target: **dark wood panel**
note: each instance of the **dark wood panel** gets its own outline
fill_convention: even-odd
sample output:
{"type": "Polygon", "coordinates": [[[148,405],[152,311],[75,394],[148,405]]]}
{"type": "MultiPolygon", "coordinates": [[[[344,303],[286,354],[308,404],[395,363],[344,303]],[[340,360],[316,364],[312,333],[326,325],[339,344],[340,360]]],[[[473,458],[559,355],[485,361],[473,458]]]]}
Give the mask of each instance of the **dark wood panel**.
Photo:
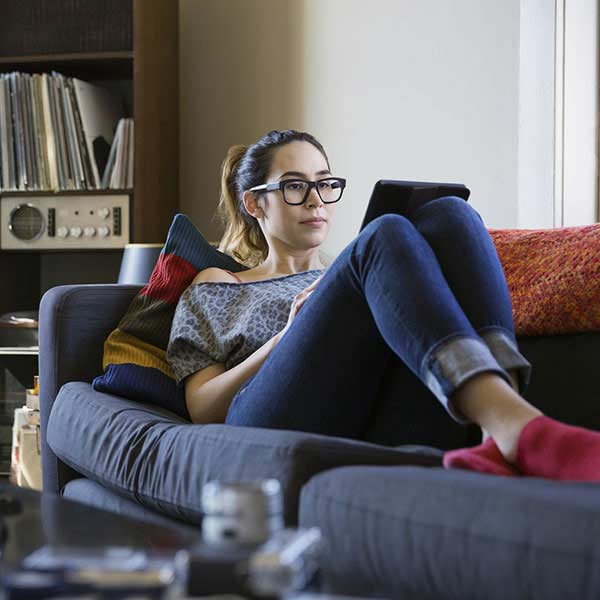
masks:
{"type": "Polygon", "coordinates": [[[0,56],[23,56],[41,54],[111,51],[131,51],[133,47],[132,41],[133,19],[131,0],[3,0],[0,4],[0,56]]]}
{"type": "Polygon", "coordinates": [[[178,18],[178,3],[171,0],[134,0],[134,46],[135,50],[134,71],[135,157],[133,228],[133,243],[159,243],[164,241],[170,223],[179,206],[179,144],[178,123],[179,119],[178,18]]]}
{"type": "Polygon", "coordinates": [[[111,249],[98,251],[90,250],[44,252],[40,256],[40,295],[44,294],[48,289],[59,285],[78,284],[117,283],[123,253],[122,249],[115,250],[111,249]]]}
{"type": "Polygon", "coordinates": [[[37,310],[40,296],[40,259],[38,254],[0,251],[0,315],[11,311],[20,310],[37,310]]]}
{"type": "Polygon", "coordinates": [[[0,72],[6,72],[17,71],[30,73],[47,72],[51,70],[57,70],[66,76],[70,76],[88,80],[117,79],[131,79],[133,75],[133,52],[128,51],[122,52],[63,54],[40,55],[0,57],[0,72]]]}

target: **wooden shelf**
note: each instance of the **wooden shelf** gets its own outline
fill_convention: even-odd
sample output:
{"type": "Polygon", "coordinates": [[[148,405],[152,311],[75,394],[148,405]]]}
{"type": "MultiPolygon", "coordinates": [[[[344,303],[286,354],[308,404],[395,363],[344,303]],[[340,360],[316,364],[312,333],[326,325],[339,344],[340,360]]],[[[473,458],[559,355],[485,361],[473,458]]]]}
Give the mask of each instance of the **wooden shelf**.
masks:
{"type": "Polygon", "coordinates": [[[53,54],[11,57],[0,57],[0,72],[17,71],[30,73],[45,72],[50,68],[68,76],[94,80],[113,79],[131,79],[133,75],[134,52],[130,51],[123,51],[119,52],[104,52],[69,54],[53,54]]]}
{"type": "Polygon", "coordinates": [[[0,355],[39,355],[39,349],[38,345],[33,347],[0,347],[0,355]]]}
{"type": "Polygon", "coordinates": [[[45,190],[22,190],[12,191],[4,190],[0,191],[0,197],[5,196],[64,196],[99,195],[109,195],[126,194],[131,195],[135,192],[133,188],[121,189],[104,189],[90,190],[61,190],[57,191],[45,190]]]}

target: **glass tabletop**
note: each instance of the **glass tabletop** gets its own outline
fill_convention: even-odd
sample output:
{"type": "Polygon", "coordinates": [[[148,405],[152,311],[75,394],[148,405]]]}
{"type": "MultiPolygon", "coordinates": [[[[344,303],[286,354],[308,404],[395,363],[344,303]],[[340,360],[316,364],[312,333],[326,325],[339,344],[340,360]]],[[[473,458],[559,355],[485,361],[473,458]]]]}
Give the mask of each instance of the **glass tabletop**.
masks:
{"type": "Polygon", "coordinates": [[[35,551],[47,546],[66,548],[78,548],[83,552],[119,547],[143,551],[150,556],[173,557],[180,549],[190,549],[200,538],[200,528],[175,524],[173,528],[126,517],[57,496],[16,487],[5,481],[0,481],[0,527],[3,549],[0,571],[4,573],[19,567],[24,559],[35,551]]]}

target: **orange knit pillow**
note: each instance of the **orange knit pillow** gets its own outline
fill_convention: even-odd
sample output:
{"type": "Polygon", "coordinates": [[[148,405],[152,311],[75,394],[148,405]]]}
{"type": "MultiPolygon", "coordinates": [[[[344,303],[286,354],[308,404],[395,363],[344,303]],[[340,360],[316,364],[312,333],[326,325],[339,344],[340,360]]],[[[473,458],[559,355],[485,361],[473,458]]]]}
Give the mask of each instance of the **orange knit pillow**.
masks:
{"type": "Polygon", "coordinates": [[[507,281],[511,296],[516,334],[523,336],[561,334],[600,330],[600,223],[586,226],[568,227],[553,229],[488,229],[496,247],[507,281]]]}

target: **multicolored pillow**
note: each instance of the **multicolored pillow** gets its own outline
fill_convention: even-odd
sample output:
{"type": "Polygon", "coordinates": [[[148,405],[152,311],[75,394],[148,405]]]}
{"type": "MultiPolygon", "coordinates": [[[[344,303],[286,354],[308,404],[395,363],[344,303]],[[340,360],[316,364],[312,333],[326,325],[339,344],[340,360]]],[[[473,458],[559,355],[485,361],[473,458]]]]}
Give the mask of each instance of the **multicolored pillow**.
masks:
{"type": "Polygon", "coordinates": [[[170,227],[165,244],[147,285],[140,290],[116,328],[105,340],[103,362],[104,373],[92,381],[94,389],[139,401],[157,404],[189,420],[185,399],[184,387],[176,387],[173,371],[166,360],[166,352],[172,322],[179,297],[200,270],[210,267],[217,267],[237,272],[248,268],[212,246],[184,214],[176,214],[170,227]]]}
{"type": "Polygon", "coordinates": [[[516,334],[522,336],[562,334],[600,330],[600,223],[592,225],[551,229],[488,229],[496,247],[507,281],[511,296],[516,334]]]}

